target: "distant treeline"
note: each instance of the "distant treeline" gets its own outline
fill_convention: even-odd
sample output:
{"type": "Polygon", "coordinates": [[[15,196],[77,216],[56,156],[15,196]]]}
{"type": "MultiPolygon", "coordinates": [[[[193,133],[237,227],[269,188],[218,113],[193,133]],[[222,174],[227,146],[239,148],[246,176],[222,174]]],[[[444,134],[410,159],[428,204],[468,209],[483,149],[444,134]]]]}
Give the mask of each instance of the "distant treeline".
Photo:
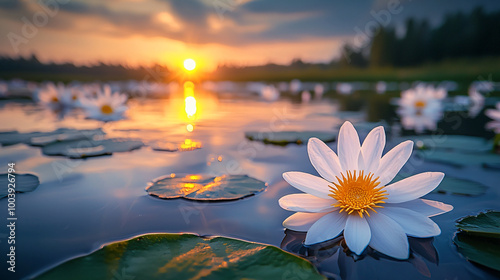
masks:
{"type": "Polygon", "coordinates": [[[408,19],[403,27],[397,32],[394,26],[381,26],[372,38],[360,48],[349,44],[345,44],[339,58],[323,64],[307,63],[297,59],[288,65],[269,64],[260,66],[242,67],[227,65],[220,66],[213,76],[219,79],[248,80],[254,79],[269,80],[282,80],[288,77],[304,79],[343,80],[365,79],[369,80],[384,79],[390,80],[433,79],[473,80],[483,76],[493,75],[493,79],[497,79],[500,72],[500,11],[486,13],[480,7],[467,14],[461,12],[445,15],[442,22],[436,26],[431,26],[427,20],[408,19]],[[397,69],[406,68],[404,72],[397,69]]]}
{"type": "MultiPolygon", "coordinates": [[[[408,19],[402,29],[397,32],[394,26],[381,26],[369,42],[362,47],[354,47],[346,44],[340,58],[324,63],[307,63],[297,58],[287,65],[270,64],[255,66],[220,65],[213,73],[204,75],[203,79],[224,80],[265,80],[272,81],[297,79],[308,80],[373,80],[450,79],[473,80],[481,76],[493,75],[496,80],[500,74],[500,11],[487,13],[480,8],[466,14],[460,12],[446,15],[440,25],[432,26],[425,20],[408,19]],[[402,67],[406,68],[407,72],[398,71],[402,67]]],[[[137,80],[160,81],[168,78],[168,69],[162,66],[129,68],[121,65],[98,64],[93,66],[76,66],[70,63],[58,64],[54,63],[42,64],[35,56],[14,58],[0,57],[0,79],[20,78],[30,80],[57,80],[64,81],[79,80],[83,81],[96,80],[124,80],[133,79],[137,80]]]]}
{"type": "Polygon", "coordinates": [[[37,81],[50,80],[69,81],[74,80],[89,81],[100,80],[104,81],[109,80],[130,80],[128,79],[155,81],[160,81],[165,78],[168,71],[166,67],[158,65],[151,67],[143,67],[131,68],[120,65],[113,65],[101,63],[90,66],[77,66],[71,63],[41,63],[34,54],[33,56],[27,58],[23,57],[12,58],[10,57],[0,57],[0,79],[8,79],[19,78],[37,81]]]}
{"type": "Polygon", "coordinates": [[[390,66],[401,67],[414,66],[429,62],[436,62],[449,59],[494,56],[500,56],[500,11],[489,13],[485,13],[481,8],[477,8],[469,14],[460,13],[448,14],[439,26],[431,27],[427,20],[420,20],[410,19],[406,21],[404,35],[398,36],[394,27],[381,27],[372,40],[367,59],[370,66],[390,66]]]}

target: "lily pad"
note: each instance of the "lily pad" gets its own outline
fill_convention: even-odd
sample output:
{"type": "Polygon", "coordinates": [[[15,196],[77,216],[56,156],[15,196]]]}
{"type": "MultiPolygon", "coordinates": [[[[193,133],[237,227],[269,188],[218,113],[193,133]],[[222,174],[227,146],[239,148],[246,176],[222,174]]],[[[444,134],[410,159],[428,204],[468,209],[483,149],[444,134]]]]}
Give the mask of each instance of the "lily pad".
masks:
{"type": "Polygon", "coordinates": [[[65,156],[71,158],[82,158],[107,155],[117,152],[126,152],[141,148],[144,145],[142,141],[133,139],[119,138],[114,138],[110,139],[94,139],[78,140],[58,142],[47,145],[42,148],[42,152],[46,155],[53,156],[65,156]]]}
{"type": "Polygon", "coordinates": [[[483,164],[483,167],[487,169],[498,170],[500,170],[500,162],[498,163],[486,164],[488,163],[483,164]]]}
{"type": "Polygon", "coordinates": [[[146,187],[146,191],[151,195],[166,199],[183,198],[192,200],[211,201],[215,201],[234,200],[253,195],[264,190],[268,186],[263,182],[245,175],[226,175],[215,177],[204,175],[184,175],[172,174],[164,177],[157,178],[146,187]]]}
{"type": "Polygon", "coordinates": [[[82,130],[63,128],[62,128],[49,132],[39,132],[21,133],[14,131],[0,132],[0,144],[4,146],[13,145],[23,143],[35,146],[43,146],[54,142],[63,141],[85,139],[92,139],[94,136],[106,134],[100,129],[86,130],[82,130]]]}
{"type": "Polygon", "coordinates": [[[103,136],[105,135],[104,131],[100,128],[96,129],[88,130],[64,129],[59,129],[53,132],[49,135],[31,137],[28,144],[35,146],[43,146],[57,142],[70,141],[76,140],[93,139],[97,136],[103,136]]]}
{"type": "MultiPolygon", "coordinates": [[[[493,237],[500,238],[500,212],[490,211],[485,213],[481,213],[476,216],[469,216],[462,219],[458,221],[456,226],[460,229],[467,232],[471,234],[483,235],[493,237]]],[[[499,245],[500,247],[500,240],[497,240],[499,245]]]]}
{"type": "Polygon", "coordinates": [[[251,131],[249,132],[245,132],[245,137],[252,141],[260,141],[266,144],[271,144],[284,146],[288,144],[294,143],[299,144],[307,143],[308,139],[312,137],[318,138],[324,142],[332,142],[336,140],[337,134],[333,132],[315,131],[301,131],[303,132],[295,131],[264,132],[251,131]]]}
{"type": "Polygon", "coordinates": [[[481,237],[465,232],[457,232],[453,240],[457,246],[460,253],[465,256],[468,260],[496,270],[500,271],[500,243],[498,238],[493,238],[481,237]]]}
{"type": "Polygon", "coordinates": [[[446,193],[459,195],[476,196],[484,194],[488,188],[488,187],[480,183],[464,179],[460,179],[452,177],[446,176],[443,180],[435,190],[433,190],[433,193],[446,193]]]}
{"type": "Polygon", "coordinates": [[[156,151],[176,152],[179,151],[190,151],[198,149],[200,149],[202,146],[201,142],[197,141],[194,141],[190,139],[187,139],[183,141],[185,142],[176,143],[170,142],[156,142],[150,143],[151,148],[156,151]]]}
{"type": "MultiPolygon", "coordinates": [[[[488,188],[488,187],[480,183],[464,179],[461,179],[448,176],[445,176],[441,183],[439,184],[437,188],[432,191],[432,193],[452,194],[459,195],[472,196],[476,196],[484,194],[488,188]]],[[[391,183],[396,182],[411,176],[406,174],[398,174],[391,183]]]]}
{"type": "Polygon", "coordinates": [[[91,254],[68,261],[34,279],[49,279],[113,279],[117,274],[127,279],[269,279],[288,279],[299,274],[302,279],[327,279],[320,275],[312,264],[301,258],[273,246],[222,237],[214,237],[206,238],[191,234],[150,234],[133,238],[128,240],[109,244],[91,254]]]}
{"type": "Polygon", "coordinates": [[[466,136],[456,135],[443,135],[439,136],[411,136],[406,138],[407,140],[411,140],[415,142],[415,147],[419,149],[440,149],[453,150],[470,153],[483,153],[492,151],[493,146],[493,142],[479,137],[466,136]]]}
{"type": "Polygon", "coordinates": [[[41,136],[48,135],[40,132],[26,133],[20,133],[17,131],[3,131],[5,132],[0,132],[0,143],[2,146],[6,146],[13,145],[20,143],[28,143],[31,138],[32,137],[37,136],[41,136]]]}
{"type": "Polygon", "coordinates": [[[13,174],[14,177],[10,176],[10,177],[15,179],[15,183],[9,182],[9,176],[6,172],[5,174],[0,174],[0,199],[8,196],[8,184],[15,184],[15,189],[16,193],[29,192],[34,190],[38,187],[40,183],[38,177],[32,174],[13,174]]]}
{"type": "Polygon", "coordinates": [[[454,151],[437,150],[427,151],[417,151],[417,155],[422,158],[429,161],[446,164],[458,167],[471,166],[469,165],[494,166],[500,164],[500,155],[492,153],[462,153],[454,151]]]}

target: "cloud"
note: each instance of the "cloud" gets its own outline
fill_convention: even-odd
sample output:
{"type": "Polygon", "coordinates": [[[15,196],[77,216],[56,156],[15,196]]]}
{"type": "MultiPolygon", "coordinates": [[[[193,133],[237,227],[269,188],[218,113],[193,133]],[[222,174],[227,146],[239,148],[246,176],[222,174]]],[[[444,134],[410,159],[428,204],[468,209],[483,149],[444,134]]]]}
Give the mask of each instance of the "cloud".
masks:
{"type": "MultiPolygon", "coordinates": [[[[94,0],[72,0],[65,4],[60,4],[58,13],[49,19],[48,24],[40,28],[42,34],[51,33],[51,40],[45,39],[44,44],[64,44],[69,47],[75,35],[81,39],[73,43],[77,49],[84,42],[91,45],[93,42],[102,43],[109,39],[115,43],[120,40],[124,42],[152,41],[160,39],[169,43],[176,42],[198,48],[216,46],[222,51],[229,49],[233,50],[257,48],[264,48],[258,53],[264,55],[267,45],[279,46],[274,51],[287,44],[303,50],[288,51],[287,54],[296,53],[295,57],[305,57],[316,48],[304,48],[304,44],[320,44],[316,51],[327,52],[327,45],[333,42],[332,51],[320,57],[334,56],[333,50],[339,48],[340,40],[353,37],[356,33],[355,28],[363,29],[366,24],[374,19],[370,12],[386,8],[388,3],[395,0],[362,0],[354,1],[332,0],[149,0],[108,1],[94,0]]],[[[488,10],[500,9],[500,1],[482,0],[473,1],[463,0],[451,0],[436,2],[432,0],[421,0],[417,1],[401,0],[403,11],[391,19],[391,23],[400,24],[408,17],[430,18],[434,22],[439,21],[445,12],[468,11],[477,5],[482,5],[488,10]]],[[[38,1],[28,0],[11,1],[7,0],[0,0],[0,36],[4,36],[9,32],[21,33],[22,17],[31,19],[36,12],[43,10],[38,1]]],[[[7,43],[0,43],[0,53],[5,52],[7,43]]],[[[213,53],[216,48],[209,47],[213,53]]]]}
{"type": "MultiPolygon", "coordinates": [[[[308,38],[331,38],[352,33],[351,29],[360,16],[349,16],[341,8],[341,1],[291,1],[275,0],[271,1],[205,0],[150,0],[135,4],[143,8],[135,10],[122,8],[123,3],[74,0],[68,3],[59,5],[60,13],[54,17],[46,27],[63,31],[89,33],[123,37],[132,36],[163,37],[193,44],[218,43],[232,46],[308,38]]],[[[16,10],[16,16],[5,15],[15,21],[19,21],[19,15],[31,15],[42,8],[31,2],[26,4],[0,6],[1,11],[16,10]]],[[[369,7],[369,1],[362,1],[366,3],[349,9],[355,12],[369,7]]]]}

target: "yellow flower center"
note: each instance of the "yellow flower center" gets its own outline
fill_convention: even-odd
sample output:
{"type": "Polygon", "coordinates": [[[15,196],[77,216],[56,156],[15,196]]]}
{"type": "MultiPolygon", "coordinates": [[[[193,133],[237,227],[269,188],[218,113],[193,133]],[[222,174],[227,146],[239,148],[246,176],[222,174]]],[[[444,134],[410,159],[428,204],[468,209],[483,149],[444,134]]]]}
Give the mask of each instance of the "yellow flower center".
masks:
{"type": "Polygon", "coordinates": [[[104,114],[109,114],[113,113],[113,108],[110,106],[106,104],[106,105],[101,106],[101,112],[104,114]]]}
{"type": "Polygon", "coordinates": [[[426,104],[426,102],[422,101],[417,101],[416,103],[415,101],[415,106],[417,109],[421,109],[425,108],[426,104]]]}
{"type": "Polygon", "coordinates": [[[78,96],[75,94],[72,95],[72,100],[74,101],[78,99],[78,96]]]}
{"type": "Polygon", "coordinates": [[[336,177],[338,182],[332,182],[335,187],[330,186],[332,194],[328,195],[337,200],[337,203],[332,205],[340,208],[340,213],[344,211],[348,214],[357,213],[361,218],[365,213],[370,216],[369,210],[376,212],[373,208],[382,208],[384,207],[378,204],[386,203],[382,200],[387,199],[387,192],[382,189],[386,186],[379,187],[378,177],[373,179],[374,174],[370,173],[364,176],[364,171],[359,172],[357,177],[356,171],[347,171],[347,178],[342,172],[341,174],[342,178],[336,177]]]}
{"type": "Polygon", "coordinates": [[[55,103],[59,102],[59,99],[55,96],[53,96],[51,100],[51,102],[55,103]]]}

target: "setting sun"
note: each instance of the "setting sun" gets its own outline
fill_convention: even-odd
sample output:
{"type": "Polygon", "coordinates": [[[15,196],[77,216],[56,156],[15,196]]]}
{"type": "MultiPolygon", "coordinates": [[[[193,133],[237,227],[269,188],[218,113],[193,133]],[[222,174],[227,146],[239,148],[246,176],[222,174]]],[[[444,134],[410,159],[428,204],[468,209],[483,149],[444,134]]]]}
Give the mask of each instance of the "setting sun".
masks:
{"type": "Polygon", "coordinates": [[[184,61],[184,68],[189,71],[190,71],[194,70],[196,66],[196,62],[193,59],[189,58],[185,60],[184,61]]]}

